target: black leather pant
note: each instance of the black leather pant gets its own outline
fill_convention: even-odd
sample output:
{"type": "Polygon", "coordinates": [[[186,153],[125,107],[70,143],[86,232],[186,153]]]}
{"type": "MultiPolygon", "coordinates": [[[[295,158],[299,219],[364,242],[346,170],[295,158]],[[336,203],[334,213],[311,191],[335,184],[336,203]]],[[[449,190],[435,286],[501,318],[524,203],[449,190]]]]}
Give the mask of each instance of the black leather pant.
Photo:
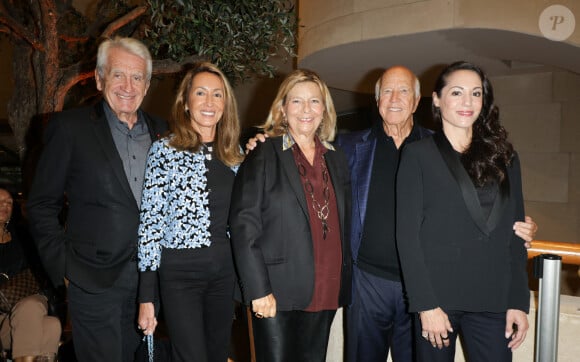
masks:
{"type": "Polygon", "coordinates": [[[254,316],[252,318],[255,349],[257,362],[325,362],[330,329],[336,310],[316,312],[292,311],[278,311],[275,317],[259,319],[254,316]]]}

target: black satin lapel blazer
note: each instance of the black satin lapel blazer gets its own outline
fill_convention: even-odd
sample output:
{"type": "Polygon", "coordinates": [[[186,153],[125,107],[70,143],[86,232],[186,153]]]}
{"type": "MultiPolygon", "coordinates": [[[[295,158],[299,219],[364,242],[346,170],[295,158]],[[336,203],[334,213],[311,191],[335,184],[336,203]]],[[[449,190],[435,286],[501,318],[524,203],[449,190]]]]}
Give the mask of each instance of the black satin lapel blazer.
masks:
{"type": "Polygon", "coordinates": [[[529,306],[529,295],[526,270],[527,254],[523,240],[516,236],[512,228],[514,222],[524,218],[523,201],[519,161],[516,154],[507,172],[507,179],[498,192],[489,218],[485,219],[475,187],[446,138],[440,134],[433,137],[409,144],[403,150],[397,178],[397,242],[403,275],[403,281],[408,295],[410,311],[415,312],[441,307],[445,309],[472,311],[504,312],[510,308],[527,311],[529,306]]]}
{"type": "Polygon", "coordinates": [[[465,205],[471,217],[475,223],[484,234],[489,236],[491,232],[497,225],[509,197],[509,192],[510,186],[509,180],[500,184],[498,193],[495,198],[489,218],[485,219],[476,189],[466,170],[461,163],[460,159],[443,133],[439,132],[433,136],[436,145],[449,171],[457,183],[461,191],[465,205]]]}

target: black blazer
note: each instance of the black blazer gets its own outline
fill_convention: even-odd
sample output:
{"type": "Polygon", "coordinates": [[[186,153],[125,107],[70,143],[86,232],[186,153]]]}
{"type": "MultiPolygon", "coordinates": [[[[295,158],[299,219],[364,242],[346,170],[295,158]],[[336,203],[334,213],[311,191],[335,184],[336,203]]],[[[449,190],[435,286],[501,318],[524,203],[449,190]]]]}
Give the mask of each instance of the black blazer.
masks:
{"type": "MultiPolygon", "coordinates": [[[[54,285],[62,285],[64,276],[86,291],[95,292],[108,288],[115,282],[124,266],[136,256],[139,207],[132,193],[101,102],[94,106],[57,113],[51,118],[45,133],[45,145],[36,172],[27,206],[31,230],[44,265],[54,285]],[[66,196],[68,207],[66,228],[62,228],[58,220],[66,196]]],[[[153,141],[160,137],[167,127],[165,122],[144,114],[153,141]]]]}
{"type": "MultiPolygon", "coordinates": [[[[240,286],[244,301],[248,304],[253,300],[273,293],[276,299],[278,311],[304,310],[311,302],[314,285],[314,271],[313,250],[307,204],[299,174],[291,150],[282,151],[282,137],[267,139],[265,143],[259,143],[255,150],[250,153],[239,169],[234,184],[230,214],[231,235],[234,257],[238,273],[240,286]]],[[[339,305],[344,305],[350,302],[351,279],[351,261],[349,244],[350,194],[350,179],[346,160],[342,151],[329,151],[324,155],[335,192],[341,229],[342,255],[341,287],[339,297],[339,305]]],[[[236,299],[242,298],[237,290],[236,299]]]]}
{"type": "Polygon", "coordinates": [[[517,309],[527,312],[529,308],[529,294],[526,269],[527,253],[522,240],[516,236],[512,228],[514,221],[524,220],[524,213],[519,158],[515,155],[507,171],[508,179],[497,194],[490,216],[485,221],[476,190],[460,160],[443,134],[438,132],[434,137],[421,140],[406,146],[402,153],[397,180],[397,243],[403,275],[403,280],[409,300],[409,311],[416,312],[440,307],[446,310],[504,312],[508,309],[517,309]]]}

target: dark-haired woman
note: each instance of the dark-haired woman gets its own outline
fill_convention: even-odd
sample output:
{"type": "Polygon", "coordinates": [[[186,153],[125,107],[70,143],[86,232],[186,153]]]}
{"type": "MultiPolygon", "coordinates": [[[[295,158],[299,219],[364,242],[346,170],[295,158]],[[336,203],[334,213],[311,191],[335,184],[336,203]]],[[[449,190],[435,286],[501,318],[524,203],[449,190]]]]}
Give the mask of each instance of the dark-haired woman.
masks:
{"type": "Polygon", "coordinates": [[[138,257],[141,274],[139,326],[147,335],[153,333],[157,324],[153,305],[157,276],[159,281],[161,299],[171,345],[172,361],[226,361],[228,351],[233,313],[233,294],[235,279],[227,222],[235,173],[243,157],[239,147],[239,123],[234,95],[225,75],[213,64],[201,63],[187,73],[181,83],[173,107],[169,136],[153,144],[149,153],[143,190],[138,257]]]}
{"type": "Polygon", "coordinates": [[[419,361],[454,361],[457,334],[462,335],[467,356],[474,361],[511,361],[512,351],[524,341],[528,328],[527,315],[530,295],[527,284],[526,263],[527,258],[524,243],[513,231],[514,221],[524,220],[524,212],[519,159],[508,140],[506,131],[500,124],[491,84],[481,69],[467,62],[456,62],[445,68],[437,80],[433,96],[433,110],[435,118],[442,124],[442,131],[430,138],[408,145],[403,152],[398,174],[397,189],[397,241],[410,311],[416,313],[417,319],[415,325],[417,356],[419,361]]]}

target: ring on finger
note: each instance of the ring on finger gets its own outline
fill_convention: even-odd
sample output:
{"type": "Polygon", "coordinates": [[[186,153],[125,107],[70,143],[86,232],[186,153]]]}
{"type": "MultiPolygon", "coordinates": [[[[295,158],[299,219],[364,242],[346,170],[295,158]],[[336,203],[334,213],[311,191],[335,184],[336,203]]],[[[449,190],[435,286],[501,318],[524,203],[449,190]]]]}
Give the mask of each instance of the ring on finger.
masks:
{"type": "Polygon", "coordinates": [[[265,316],[261,313],[257,312],[256,311],[255,316],[260,319],[264,317],[265,316]]]}

